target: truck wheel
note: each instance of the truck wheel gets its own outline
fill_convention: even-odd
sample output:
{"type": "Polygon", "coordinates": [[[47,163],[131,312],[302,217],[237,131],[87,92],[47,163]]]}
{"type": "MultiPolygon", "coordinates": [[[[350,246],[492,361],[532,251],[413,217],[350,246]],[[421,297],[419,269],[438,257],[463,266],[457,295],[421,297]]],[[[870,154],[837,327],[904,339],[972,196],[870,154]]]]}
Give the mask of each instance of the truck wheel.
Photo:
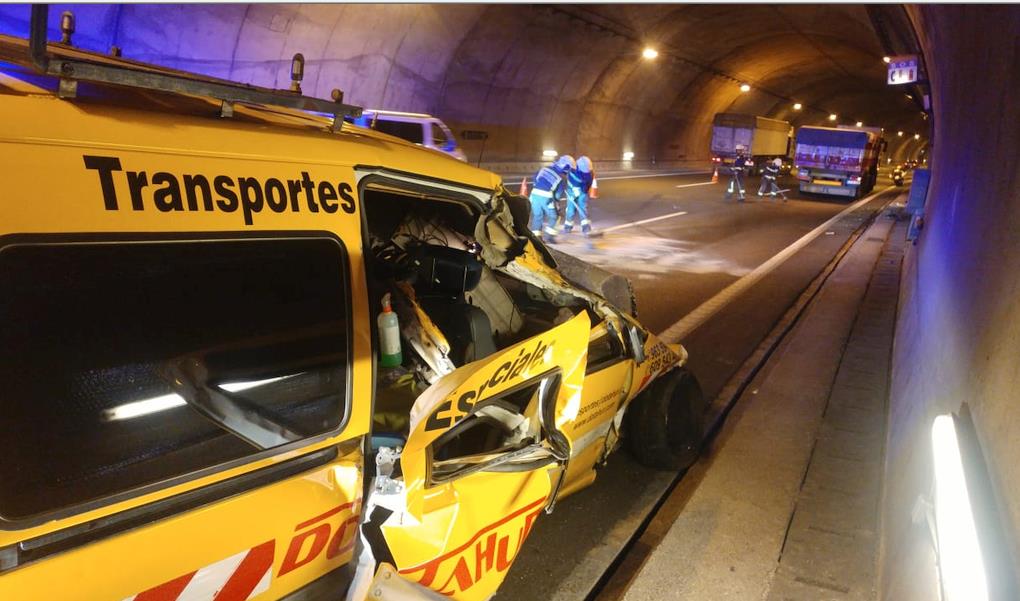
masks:
{"type": "Polygon", "coordinates": [[[633,401],[626,414],[626,431],[629,448],[640,463],[653,468],[675,471],[687,468],[696,461],[703,438],[704,397],[696,378],[687,369],[679,368],[660,378],[648,389],[633,401]]]}

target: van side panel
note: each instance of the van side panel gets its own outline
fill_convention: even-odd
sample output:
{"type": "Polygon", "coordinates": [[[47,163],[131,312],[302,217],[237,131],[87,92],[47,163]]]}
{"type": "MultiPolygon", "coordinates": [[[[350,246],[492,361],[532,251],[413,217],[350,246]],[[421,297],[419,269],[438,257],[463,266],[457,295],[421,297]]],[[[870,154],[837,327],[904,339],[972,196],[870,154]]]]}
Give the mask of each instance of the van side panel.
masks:
{"type": "MultiPolygon", "coordinates": [[[[83,106],[51,98],[0,95],[5,130],[0,133],[0,162],[3,166],[3,192],[0,196],[0,241],[21,235],[94,236],[130,234],[134,238],[205,234],[215,239],[252,233],[286,236],[288,232],[321,232],[342,240],[349,258],[350,318],[354,324],[370,323],[362,249],[360,205],[352,167],[333,156],[308,157],[324,138],[244,124],[163,115],[97,105],[83,106]],[[208,182],[208,192],[195,182],[198,175],[208,182]]],[[[311,439],[308,444],[129,497],[89,507],[29,526],[0,522],[0,555],[26,541],[43,541],[175,498],[324,450],[338,448],[338,455],[326,464],[103,537],[10,568],[0,561],[0,599],[115,599],[147,598],[219,583],[241,600],[261,590],[267,599],[280,598],[350,561],[360,512],[364,462],[361,448],[371,425],[372,371],[371,331],[366,327],[350,328],[349,406],[344,425],[337,432],[311,439]]],[[[338,142],[328,148],[351,150],[355,144],[338,142]]]]}

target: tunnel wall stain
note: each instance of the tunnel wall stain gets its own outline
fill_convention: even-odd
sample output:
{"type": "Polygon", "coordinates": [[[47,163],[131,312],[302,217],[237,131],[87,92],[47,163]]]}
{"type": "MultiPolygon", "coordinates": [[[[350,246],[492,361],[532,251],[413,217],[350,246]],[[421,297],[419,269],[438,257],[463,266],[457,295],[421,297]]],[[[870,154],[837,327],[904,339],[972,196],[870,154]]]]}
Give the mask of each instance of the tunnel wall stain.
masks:
{"type": "Polygon", "coordinates": [[[1020,379],[1020,268],[1020,164],[1017,145],[1020,135],[1020,18],[1014,7],[911,7],[930,74],[936,123],[925,226],[917,246],[909,250],[905,261],[892,374],[886,474],[887,489],[882,509],[884,520],[881,598],[898,600],[936,599],[934,558],[927,526],[911,519],[916,500],[930,496],[933,485],[930,430],[935,415],[959,411],[965,402],[970,409],[991,479],[993,499],[999,508],[1007,548],[1000,556],[1014,575],[1020,571],[1016,544],[1020,537],[1020,379]]]}

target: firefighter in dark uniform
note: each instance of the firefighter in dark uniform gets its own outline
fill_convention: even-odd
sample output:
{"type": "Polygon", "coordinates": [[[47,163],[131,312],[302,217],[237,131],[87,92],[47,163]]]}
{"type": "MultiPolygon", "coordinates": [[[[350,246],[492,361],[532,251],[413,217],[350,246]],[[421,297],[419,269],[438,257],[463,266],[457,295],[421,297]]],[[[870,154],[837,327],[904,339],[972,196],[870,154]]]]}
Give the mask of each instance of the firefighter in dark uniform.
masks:
{"type": "Polygon", "coordinates": [[[750,165],[750,161],[746,158],[746,147],[742,145],[738,145],[735,150],[737,155],[733,163],[730,168],[732,177],[727,193],[730,197],[734,193],[738,194],[739,201],[743,202],[745,199],[744,179],[745,171],[750,165]]]}
{"type": "Polygon", "coordinates": [[[778,195],[782,198],[784,202],[788,199],[777,184],[777,180],[782,162],[781,158],[776,158],[767,163],[763,171],[761,182],[758,192],[758,196],[760,197],[766,194],[774,198],[778,195]]]}

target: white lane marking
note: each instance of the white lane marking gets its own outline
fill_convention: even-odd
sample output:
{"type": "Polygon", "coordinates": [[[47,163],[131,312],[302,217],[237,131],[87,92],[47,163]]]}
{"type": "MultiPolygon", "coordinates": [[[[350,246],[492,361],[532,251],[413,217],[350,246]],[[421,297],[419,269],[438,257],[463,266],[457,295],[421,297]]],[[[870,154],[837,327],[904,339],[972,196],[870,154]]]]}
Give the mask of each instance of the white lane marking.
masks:
{"type": "Polygon", "coordinates": [[[659,338],[667,342],[675,343],[680,341],[752,286],[783,263],[846,215],[871,201],[880,194],[894,188],[890,186],[885,189],[870,195],[853,204],[815,228],[756,268],[709,299],[659,334],[659,338]]]}
{"type": "Polygon", "coordinates": [[[686,210],[672,213],[652,218],[631,222],[614,226],[601,230],[602,233],[606,233],[634,226],[653,222],[687,214],[686,210]]]}
{"type": "Polygon", "coordinates": [[[713,182],[709,181],[710,182],[702,182],[689,184],[677,185],[676,188],[681,188],[692,187],[697,186],[710,185],[717,182],[713,182]]]}
{"type": "Polygon", "coordinates": [[[605,180],[631,179],[674,176],[687,175],[695,175],[712,173],[710,171],[686,171],[682,172],[672,172],[652,174],[629,175],[619,176],[596,176],[596,179],[605,180]]]}

